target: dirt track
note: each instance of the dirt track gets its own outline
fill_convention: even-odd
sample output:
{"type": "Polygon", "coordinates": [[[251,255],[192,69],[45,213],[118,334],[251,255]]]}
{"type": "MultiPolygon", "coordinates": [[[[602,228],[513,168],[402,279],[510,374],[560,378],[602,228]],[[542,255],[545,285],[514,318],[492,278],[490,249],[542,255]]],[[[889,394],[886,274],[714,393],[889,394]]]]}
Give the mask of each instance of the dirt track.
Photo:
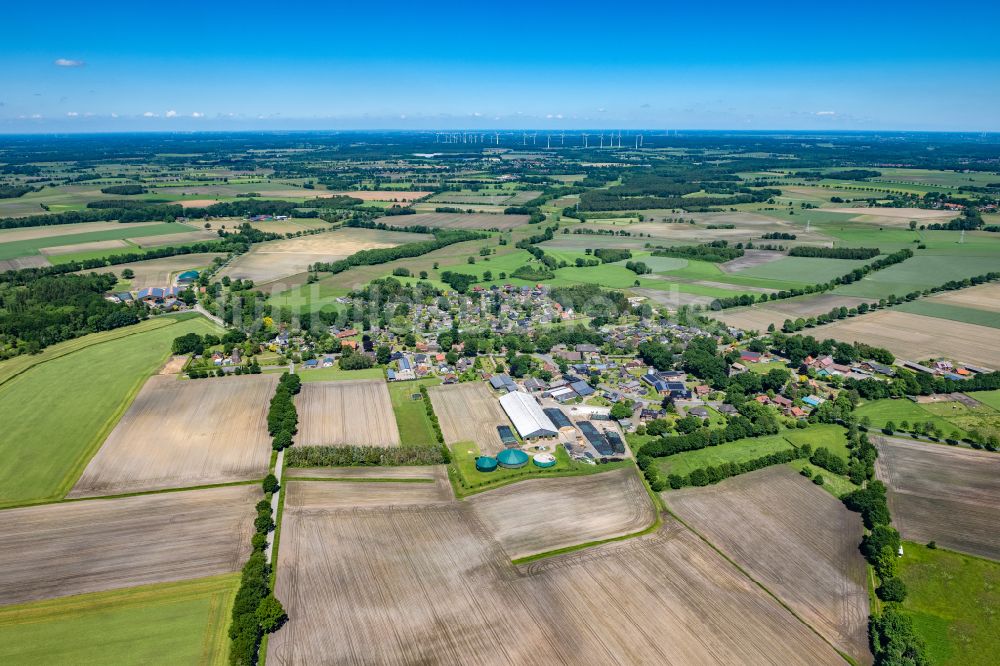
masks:
{"type": "Polygon", "coordinates": [[[147,495],[125,498],[62,503],[2,511],[5,544],[0,550],[0,605],[139,585],[204,577],[238,570],[249,555],[254,503],[262,497],[259,484],[147,495]]]}

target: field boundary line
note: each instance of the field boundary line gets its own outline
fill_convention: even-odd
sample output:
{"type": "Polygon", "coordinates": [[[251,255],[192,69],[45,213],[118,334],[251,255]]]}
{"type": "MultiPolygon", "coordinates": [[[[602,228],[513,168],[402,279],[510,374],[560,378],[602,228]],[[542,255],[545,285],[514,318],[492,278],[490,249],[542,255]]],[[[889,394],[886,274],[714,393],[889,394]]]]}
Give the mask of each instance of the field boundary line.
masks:
{"type": "Polygon", "coordinates": [[[294,476],[287,479],[292,482],[302,481],[309,482],[324,482],[347,483],[365,483],[369,482],[382,483],[436,483],[437,480],[432,478],[398,478],[376,477],[304,477],[294,476]]]}
{"type": "Polygon", "coordinates": [[[100,495],[88,497],[76,497],[72,498],[64,497],[39,501],[34,501],[0,507],[0,511],[39,506],[100,500],[108,500],[150,495],[174,493],[237,486],[258,484],[262,482],[262,478],[196,486],[167,488],[108,495],[100,495]]]}
{"type": "Polygon", "coordinates": [[[666,512],[677,521],[711,548],[744,576],[777,602],[783,608],[808,628],[847,662],[853,666],[858,666],[858,662],[852,657],[844,653],[834,645],[814,627],[796,612],[766,586],[752,576],[718,547],[708,539],[692,527],[667,507],[666,512]]]}

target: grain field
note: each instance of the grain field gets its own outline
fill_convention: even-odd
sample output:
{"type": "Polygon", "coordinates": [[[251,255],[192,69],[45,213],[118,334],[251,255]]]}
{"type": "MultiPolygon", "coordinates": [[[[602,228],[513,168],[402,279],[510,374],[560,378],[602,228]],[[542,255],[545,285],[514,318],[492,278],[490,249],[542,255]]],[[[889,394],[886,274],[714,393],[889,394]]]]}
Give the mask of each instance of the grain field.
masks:
{"type": "Polygon", "coordinates": [[[250,537],[253,532],[253,504],[263,496],[257,484],[118,498],[59,503],[3,511],[4,547],[0,549],[0,606],[9,604],[147,584],[205,577],[239,570],[250,551],[250,537]]]}
{"type": "Polygon", "coordinates": [[[169,488],[180,488],[260,478],[267,474],[272,445],[267,432],[266,413],[278,379],[276,375],[249,375],[182,381],[171,375],[159,375],[150,378],[75,485],[68,497],[88,497],[169,488]]]}

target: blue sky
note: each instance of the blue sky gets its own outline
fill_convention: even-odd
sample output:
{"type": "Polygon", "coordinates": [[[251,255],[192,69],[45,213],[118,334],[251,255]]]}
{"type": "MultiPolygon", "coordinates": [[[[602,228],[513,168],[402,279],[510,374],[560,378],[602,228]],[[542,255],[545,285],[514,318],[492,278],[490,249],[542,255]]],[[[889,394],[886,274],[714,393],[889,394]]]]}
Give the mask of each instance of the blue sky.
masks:
{"type": "Polygon", "coordinates": [[[63,132],[157,130],[420,128],[559,128],[1000,130],[1000,7],[982,0],[952,5],[927,2],[747,2],[617,4],[588,2],[420,3],[187,2],[165,3],[10,3],[4,10],[0,57],[0,132],[63,132]]]}

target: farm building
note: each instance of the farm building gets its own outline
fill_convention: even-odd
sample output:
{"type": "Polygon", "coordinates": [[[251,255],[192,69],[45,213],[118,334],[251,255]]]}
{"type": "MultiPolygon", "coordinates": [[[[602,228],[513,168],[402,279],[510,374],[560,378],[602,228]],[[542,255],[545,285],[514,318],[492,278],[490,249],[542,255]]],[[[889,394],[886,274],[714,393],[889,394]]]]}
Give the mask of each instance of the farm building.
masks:
{"type": "Polygon", "coordinates": [[[509,392],[515,391],[517,388],[510,376],[506,374],[499,374],[497,375],[493,375],[489,380],[492,387],[497,390],[505,390],[509,392]]]}
{"type": "Polygon", "coordinates": [[[590,421],[578,421],[577,425],[585,438],[601,456],[610,456],[614,454],[614,448],[605,435],[598,430],[590,421]]]}
{"type": "Polygon", "coordinates": [[[518,441],[510,427],[506,425],[497,426],[498,434],[504,446],[509,447],[517,446],[518,441]]]}
{"type": "Polygon", "coordinates": [[[557,436],[558,432],[556,427],[538,404],[535,399],[525,393],[519,392],[512,392],[501,397],[499,401],[502,407],[522,438],[526,439],[557,436]]]}
{"type": "Polygon", "coordinates": [[[549,417],[553,424],[557,427],[559,431],[564,432],[573,433],[575,428],[567,416],[559,408],[551,407],[549,408],[544,408],[543,411],[545,415],[549,417]]]}
{"type": "Polygon", "coordinates": [[[586,397],[595,393],[594,389],[585,381],[581,380],[573,383],[570,386],[574,391],[582,397],[586,397]]]}

